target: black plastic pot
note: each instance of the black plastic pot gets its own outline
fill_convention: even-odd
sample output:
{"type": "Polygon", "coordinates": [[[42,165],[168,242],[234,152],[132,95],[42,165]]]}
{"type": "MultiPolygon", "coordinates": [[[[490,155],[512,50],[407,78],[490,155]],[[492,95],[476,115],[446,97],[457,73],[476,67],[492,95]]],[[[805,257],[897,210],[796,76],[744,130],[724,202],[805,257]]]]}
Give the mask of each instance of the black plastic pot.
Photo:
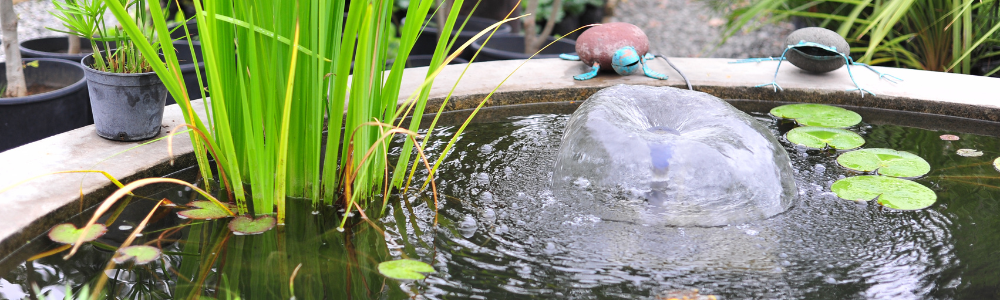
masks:
{"type": "MultiPolygon", "coordinates": [[[[168,30],[171,30],[170,35],[171,39],[174,40],[180,39],[185,37],[185,31],[181,24],[176,25],[168,26],[168,30]]],[[[198,29],[196,19],[193,19],[187,22],[188,31],[192,37],[198,36],[198,29]]]]}
{"type": "MultiPolygon", "coordinates": [[[[499,21],[474,16],[470,18],[461,32],[456,30],[465,21],[465,17],[459,16],[454,25],[456,29],[452,34],[453,38],[456,34],[459,36],[452,49],[456,49],[480,32],[499,21]]],[[[410,54],[433,54],[440,35],[440,31],[435,22],[431,21],[417,39],[410,54]]],[[[511,33],[511,27],[507,24],[501,24],[494,35],[506,35],[511,33]]],[[[475,52],[468,49],[459,56],[467,60],[470,59],[475,52]]],[[[404,25],[406,20],[404,19],[404,25]]]]}
{"type": "MultiPolygon", "coordinates": [[[[479,44],[485,40],[485,38],[476,41],[471,44],[472,51],[482,49],[477,60],[482,61],[521,59],[527,59],[532,55],[524,53],[524,37],[521,35],[507,35],[505,36],[493,36],[485,46],[479,44]]],[[[547,48],[533,58],[558,58],[560,54],[566,53],[575,54],[575,41],[567,39],[562,39],[547,48]]],[[[550,37],[547,41],[547,43],[554,41],[555,39],[550,37]]]]}
{"type": "MultiPolygon", "coordinates": [[[[423,67],[430,66],[433,56],[434,55],[423,54],[419,55],[410,55],[407,60],[406,68],[423,67]]],[[[464,64],[469,62],[461,57],[457,57],[451,61],[448,65],[460,64],[464,64]]],[[[390,60],[386,62],[386,70],[391,69],[393,64],[394,60],[390,60]]]]}
{"type": "MultiPolygon", "coordinates": [[[[194,41],[190,45],[185,39],[173,42],[180,65],[185,85],[191,99],[198,99],[202,98],[198,81],[197,73],[200,69],[203,84],[207,87],[207,76],[205,72],[205,68],[199,41],[194,41]],[[194,64],[194,58],[197,58],[198,64],[194,64]],[[193,44],[194,52],[189,51],[193,44]]],[[[167,97],[166,105],[170,105],[176,103],[172,96],[167,97]]],[[[208,96],[207,90],[204,96],[208,96]]]]}
{"type": "MultiPolygon", "coordinates": [[[[80,53],[76,54],[68,54],[69,43],[66,37],[46,37],[44,38],[29,39],[21,42],[19,46],[21,52],[22,58],[50,58],[68,60],[78,64],[84,57],[92,53],[90,39],[80,38],[80,53]]],[[[104,50],[105,43],[97,43],[99,49],[104,50]]]]}
{"type": "MultiPolygon", "coordinates": [[[[24,62],[38,61],[38,67],[28,67],[24,69],[26,83],[29,87],[33,85],[42,85],[58,89],[50,92],[14,98],[0,98],[0,152],[4,151],[54,135],[88,125],[93,123],[90,108],[83,68],[77,63],[56,59],[38,58],[40,59],[25,59],[24,62]]],[[[6,86],[6,77],[2,75],[0,83],[6,86]]],[[[0,70],[5,69],[5,63],[0,63],[0,70]]]]}
{"type": "Polygon", "coordinates": [[[86,76],[96,130],[98,135],[109,140],[124,141],[135,141],[147,139],[154,137],[160,132],[165,102],[168,94],[166,88],[154,72],[134,74],[122,73],[110,73],[96,70],[91,67],[94,61],[93,56],[87,56],[82,61],[86,76]]]}

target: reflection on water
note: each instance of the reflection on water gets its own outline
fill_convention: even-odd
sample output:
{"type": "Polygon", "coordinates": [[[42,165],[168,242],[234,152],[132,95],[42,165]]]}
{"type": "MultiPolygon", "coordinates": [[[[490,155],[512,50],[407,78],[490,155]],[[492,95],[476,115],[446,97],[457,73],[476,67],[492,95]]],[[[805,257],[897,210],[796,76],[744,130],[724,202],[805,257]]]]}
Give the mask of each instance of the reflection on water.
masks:
{"type": "MultiPolygon", "coordinates": [[[[198,294],[222,297],[233,291],[248,299],[288,299],[291,295],[289,278],[300,263],[294,286],[296,299],[396,299],[414,296],[420,299],[660,299],[679,294],[717,295],[723,299],[990,299],[1000,294],[1000,178],[990,162],[1000,154],[1000,143],[996,138],[943,130],[938,131],[884,124],[862,111],[867,122],[854,129],[867,138],[866,148],[884,147],[913,152],[932,164],[932,172],[916,181],[933,189],[940,197],[935,205],[920,211],[891,211],[872,202],[858,203],[838,199],[828,188],[836,179],[855,175],[835,164],[836,153],[798,149],[783,141],[795,167],[799,199],[792,209],[768,219],[720,227],[675,227],[651,224],[642,195],[595,190],[588,181],[573,182],[573,193],[558,193],[548,189],[559,141],[569,114],[538,114],[470,125],[439,172],[440,214],[436,228],[432,199],[426,194],[411,194],[393,203],[379,221],[383,233],[353,217],[354,227],[343,234],[334,230],[339,216],[334,208],[323,207],[316,213],[301,201],[292,201],[289,208],[305,218],[259,236],[232,236],[216,221],[186,227],[183,241],[167,244],[167,258],[146,266],[101,272],[111,253],[88,245],[69,262],[56,255],[0,272],[0,298],[30,298],[32,281],[51,296],[60,296],[66,284],[77,287],[103,275],[113,279],[116,295],[141,299],[180,298],[198,294]],[[439,271],[423,281],[401,283],[383,278],[374,270],[377,262],[404,257],[430,262],[439,271]],[[978,158],[956,156],[959,148],[974,148],[987,154],[978,158]],[[960,141],[940,141],[940,134],[957,134],[960,141]]],[[[438,156],[455,127],[436,132],[426,151],[438,156]]],[[[753,115],[777,136],[791,128],[759,113],[753,115]]],[[[172,201],[184,202],[185,192],[165,192],[172,201]]],[[[35,251],[49,249],[41,238],[35,251]]],[[[414,181],[419,183],[427,171],[420,170],[414,181]]]]}

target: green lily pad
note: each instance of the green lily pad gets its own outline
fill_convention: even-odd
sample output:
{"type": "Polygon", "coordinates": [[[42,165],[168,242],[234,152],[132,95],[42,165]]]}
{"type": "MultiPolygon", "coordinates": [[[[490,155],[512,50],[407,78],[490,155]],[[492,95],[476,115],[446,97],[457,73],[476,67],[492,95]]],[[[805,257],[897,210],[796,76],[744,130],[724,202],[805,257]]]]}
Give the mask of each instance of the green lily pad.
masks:
{"type": "Polygon", "coordinates": [[[784,105],[773,108],[770,112],[773,115],[780,118],[793,119],[800,125],[833,128],[844,128],[854,126],[862,121],[862,117],[858,114],[852,111],[842,108],[828,105],[818,104],[792,104],[788,105],[784,105]]]}
{"type": "Polygon", "coordinates": [[[49,234],[49,238],[53,241],[64,244],[74,244],[82,234],[84,237],[83,242],[89,242],[95,240],[107,232],[107,228],[101,224],[92,224],[86,232],[82,229],[78,229],[74,224],[67,223],[57,225],[50,230],[49,234]]]}
{"type": "Polygon", "coordinates": [[[822,149],[828,146],[840,150],[845,150],[857,148],[863,145],[865,141],[861,136],[856,133],[843,129],[807,126],[805,127],[798,127],[793,129],[786,133],[786,138],[791,142],[795,144],[811,148],[822,149]]]}
{"type": "MultiPolygon", "coordinates": [[[[196,219],[219,219],[232,216],[231,215],[213,202],[209,201],[193,201],[187,205],[190,207],[197,207],[195,208],[178,212],[178,215],[183,218],[196,219]]],[[[231,211],[237,208],[236,207],[228,204],[226,204],[231,211]]]]}
{"type": "Polygon", "coordinates": [[[270,216],[263,216],[255,220],[253,218],[246,216],[239,216],[230,221],[228,227],[235,235],[251,235],[260,234],[269,230],[276,226],[276,219],[270,216]]]}
{"type": "Polygon", "coordinates": [[[420,261],[409,259],[401,259],[399,260],[383,262],[378,265],[378,269],[381,274],[387,277],[399,280],[420,280],[425,278],[425,275],[420,273],[431,273],[436,272],[431,265],[420,261]]]}
{"type": "Polygon", "coordinates": [[[831,185],[831,190],[843,199],[857,201],[867,201],[877,198],[879,204],[890,208],[904,210],[914,210],[926,208],[935,203],[937,196],[932,190],[916,182],[892,177],[872,175],[865,175],[840,179],[831,185]]]}
{"type": "Polygon", "coordinates": [[[837,158],[837,162],[841,165],[847,168],[863,172],[867,172],[876,171],[880,175],[896,177],[917,177],[927,174],[930,170],[930,165],[922,158],[909,152],[880,148],[872,148],[853,151],[842,154],[837,158]]]}
{"type": "Polygon", "coordinates": [[[973,149],[958,149],[956,153],[957,155],[965,157],[979,157],[983,155],[983,153],[984,152],[973,149]]]}
{"type": "Polygon", "coordinates": [[[134,259],[136,265],[141,265],[149,263],[160,257],[162,252],[158,248],[146,245],[136,245],[127,247],[118,250],[119,255],[114,258],[115,263],[121,264],[133,259],[134,259]]]}

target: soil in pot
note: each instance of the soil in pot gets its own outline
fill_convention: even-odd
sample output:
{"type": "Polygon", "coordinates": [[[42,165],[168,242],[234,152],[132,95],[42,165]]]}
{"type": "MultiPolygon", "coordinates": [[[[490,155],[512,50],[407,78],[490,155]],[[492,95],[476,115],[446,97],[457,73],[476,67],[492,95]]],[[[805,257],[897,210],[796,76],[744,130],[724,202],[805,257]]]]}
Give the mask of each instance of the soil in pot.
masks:
{"type": "Polygon", "coordinates": [[[86,75],[97,135],[110,140],[123,141],[136,141],[148,139],[156,136],[160,132],[164,106],[168,94],[166,88],[154,72],[140,73],[136,74],[103,72],[92,68],[94,61],[93,56],[87,56],[82,61],[86,75]]]}
{"type": "MultiPolygon", "coordinates": [[[[38,60],[38,67],[28,67],[24,69],[29,95],[24,97],[0,98],[0,151],[4,151],[54,135],[88,125],[93,123],[83,69],[80,64],[58,59],[43,58],[39,59],[27,59],[26,62],[38,60]]],[[[2,78],[0,85],[6,86],[6,78],[2,78]]],[[[5,68],[5,63],[0,63],[0,69],[5,68]]]]}
{"type": "MultiPolygon", "coordinates": [[[[473,52],[481,48],[482,49],[477,60],[482,61],[504,60],[517,59],[528,59],[532,54],[524,54],[524,37],[521,35],[508,35],[506,36],[493,36],[485,46],[481,45],[485,38],[473,42],[471,46],[473,52]]],[[[568,53],[572,54],[575,53],[575,41],[566,39],[562,39],[545,49],[538,55],[533,58],[558,58],[559,54],[568,53]]],[[[546,43],[550,43],[556,39],[550,37],[546,43]]]]}
{"type": "MultiPolygon", "coordinates": [[[[80,38],[80,53],[70,54],[67,53],[69,46],[67,37],[46,37],[42,38],[30,39],[20,42],[20,49],[22,58],[49,58],[62,59],[77,62],[93,52],[91,46],[90,39],[80,38]]],[[[106,45],[103,43],[97,43],[99,49],[104,50],[106,45]]]]}

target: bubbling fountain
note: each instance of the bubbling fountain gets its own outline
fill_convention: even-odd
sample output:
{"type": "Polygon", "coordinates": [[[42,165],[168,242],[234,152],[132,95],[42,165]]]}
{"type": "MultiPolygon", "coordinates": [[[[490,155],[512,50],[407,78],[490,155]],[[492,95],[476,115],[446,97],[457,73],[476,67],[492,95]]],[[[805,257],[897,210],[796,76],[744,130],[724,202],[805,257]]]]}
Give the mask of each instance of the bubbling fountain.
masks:
{"type": "Polygon", "coordinates": [[[653,222],[676,226],[717,226],[742,223],[767,218],[783,212],[794,204],[796,189],[789,157],[776,138],[756,120],[720,99],[709,94],[667,87],[617,85],[600,91],[589,98],[570,118],[557,156],[552,181],[555,190],[572,189],[575,182],[587,181],[590,187],[607,191],[626,191],[639,194],[646,199],[647,215],[655,216],[653,222]]]}

